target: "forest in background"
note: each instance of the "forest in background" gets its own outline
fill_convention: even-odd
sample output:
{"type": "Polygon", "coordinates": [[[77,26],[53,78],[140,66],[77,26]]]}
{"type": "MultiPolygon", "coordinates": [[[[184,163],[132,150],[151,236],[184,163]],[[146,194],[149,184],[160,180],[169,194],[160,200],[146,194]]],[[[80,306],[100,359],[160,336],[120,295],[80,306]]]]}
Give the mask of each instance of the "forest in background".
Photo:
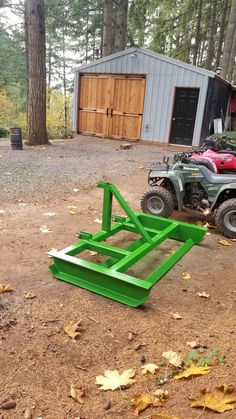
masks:
{"type": "MultiPolygon", "coordinates": [[[[221,75],[236,84],[236,67],[235,63],[236,47],[236,0],[96,0],[45,0],[46,48],[47,114],[47,128],[49,138],[64,138],[70,136],[72,111],[73,68],[101,57],[128,47],[145,47],[160,53],[214,71],[221,66],[221,75]]],[[[25,34],[25,1],[9,0],[0,0],[0,136],[5,134],[10,126],[19,126],[26,132],[26,111],[27,81],[26,58],[27,40],[25,34]]]]}

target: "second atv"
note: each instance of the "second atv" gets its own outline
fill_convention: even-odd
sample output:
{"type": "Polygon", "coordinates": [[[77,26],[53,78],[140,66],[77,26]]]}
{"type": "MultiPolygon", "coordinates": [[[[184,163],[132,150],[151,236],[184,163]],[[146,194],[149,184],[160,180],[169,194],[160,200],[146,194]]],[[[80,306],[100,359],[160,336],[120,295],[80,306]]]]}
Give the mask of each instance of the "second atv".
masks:
{"type": "Polygon", "coordinates": [[[199,213],[213,216],[218,230],[224,235],[230,238],[236,238],[236,174],[217,174],[212,170],[211,163],[205,160],[186,160],[183,155],[181,159],[178,157],[174,164],[170,166],[167,161],[162,164],[152,164],[149,169],[148,182],[151,187],[143,195],[141,201],[141,207],[143,212],[148,213],[162,217],[168,217],[176,210],[181,211],[185,208],[199,212],[199,213]]]}

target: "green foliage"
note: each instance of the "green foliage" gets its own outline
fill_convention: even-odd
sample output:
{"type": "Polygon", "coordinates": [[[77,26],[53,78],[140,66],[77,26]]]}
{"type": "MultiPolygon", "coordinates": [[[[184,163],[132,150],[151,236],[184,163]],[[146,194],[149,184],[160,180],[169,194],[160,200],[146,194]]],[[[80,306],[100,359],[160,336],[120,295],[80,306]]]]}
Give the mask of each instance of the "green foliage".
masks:
{"type": "Polygon", "coordinates": [[[194,362],[197,366],[202,367],[207,365],[220,364],[225,363],[225,356],[221,354],[221,352],[219,348],[215,347],[204,357],[200,355],[206,350],[203,348],[195,349],[191,350],[189,354],[185,357],[183,362],[186,367],[189,367],[194,362]]]}
{"type": "Polygon", "coordinates": [[[5,127],[0,126],[0,138],[4,138],[8,136],[9,134],[9,129],[5,127]]]}

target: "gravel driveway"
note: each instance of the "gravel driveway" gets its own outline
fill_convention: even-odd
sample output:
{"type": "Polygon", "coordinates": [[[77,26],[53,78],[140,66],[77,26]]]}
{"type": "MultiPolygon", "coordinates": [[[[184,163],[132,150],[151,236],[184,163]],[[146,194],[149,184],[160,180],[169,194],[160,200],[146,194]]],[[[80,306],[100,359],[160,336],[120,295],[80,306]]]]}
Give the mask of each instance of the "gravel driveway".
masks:
{"type": "Polygon", "coordinates": [[[162,161],[164,155],[170,156],[174,153],[167,148],[163,149],[159,147],[134,143],[131,149],[125,150],[120,148],[120,142],[113,140],[81,136],[68,140],[53,140],[51,146],[42,146],[34,147],[24,146],[24,150],[11,150],[9,140],[0,140],[0,198],[1,202],[10,202],[19,200],[34,195],[46,195],[60,192],[63,187],[63,191],[71,190],[71,185],[78,184],[79,188],[87,187],[94,184],[101,179],[112,181],[115,176],[135,176],[135,169],[146,167],[152,162],[158,161],[162,161]]]}

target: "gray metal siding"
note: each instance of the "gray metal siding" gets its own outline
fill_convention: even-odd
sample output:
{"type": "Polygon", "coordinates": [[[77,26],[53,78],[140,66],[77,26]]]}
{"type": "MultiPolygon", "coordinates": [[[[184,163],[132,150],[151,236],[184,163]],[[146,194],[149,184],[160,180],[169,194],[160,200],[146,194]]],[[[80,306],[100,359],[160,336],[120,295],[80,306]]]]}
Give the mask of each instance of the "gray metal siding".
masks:
{"type": "MultiPolygon", "coordinates": [[[[198,105],[194,132],[193,141],[193,145],[198,145],[200,136],[204,109],[207,91],[209,76],[185,67],[183,65],[170,62],[160,59],[137,50],[137,51],[121,55],[101,62],[95,63],[85,68],[81,69],[81,73],[102,73],[125,74],[141,74],[146,75],[146,87],[141,135],[141,139],[168,143],[170,133],[173,104],[175,93],[175,87],[193,87],[200,88],[198,105]],[[136,57],[131,56],[136,53],[136,57]]],[[[77,127],[77,102],[75,98],[74,127],[77,127]]],[[[78,77],[79,71],[76,71],[75,90],[75,96],[77,96],[78,88],[78,77]]]]}

